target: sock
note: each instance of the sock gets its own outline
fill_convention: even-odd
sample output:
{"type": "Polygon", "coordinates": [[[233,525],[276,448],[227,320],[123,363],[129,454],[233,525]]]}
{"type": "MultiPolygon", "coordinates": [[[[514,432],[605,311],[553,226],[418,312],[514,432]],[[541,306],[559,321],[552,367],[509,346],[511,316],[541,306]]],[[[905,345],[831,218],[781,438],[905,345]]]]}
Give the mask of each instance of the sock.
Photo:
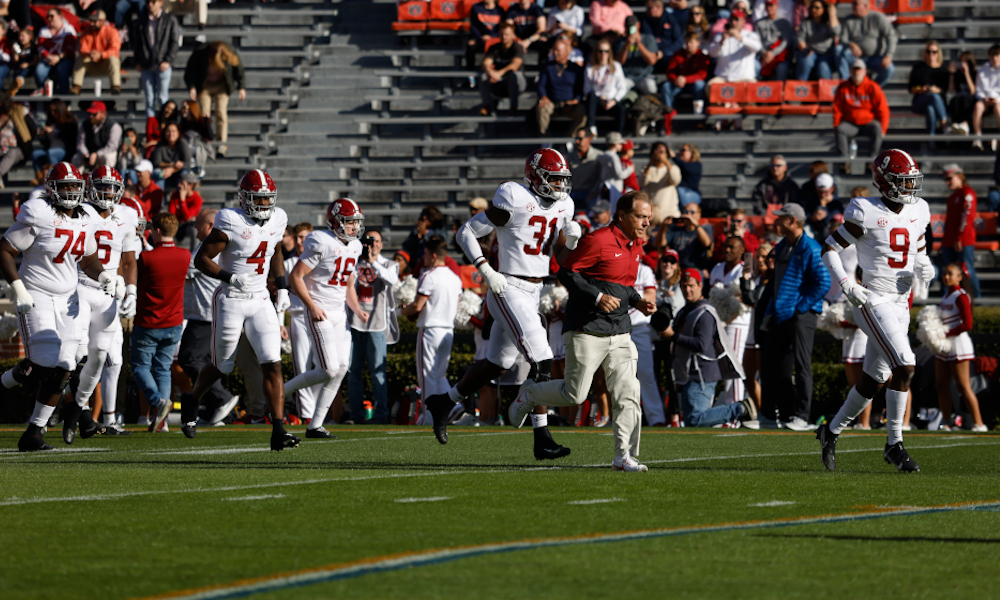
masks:
{"type": "Polygon", "coordinates": [[[532,427],[535,429],[543,428],[547,427],[547,414],[531,414],[532,427]]]}
{"type": "Polygon", "coordinates": [[[298,375],[287,381],[284,385],[284,393],[286,397],[291,395],[301,389],[328,381],[326,369],[317,368],[305,372],[298,375]]]}
{"type": "Polygon", "coordinates": [[[846,400],[829,424],[829,428],[832,434],[839,435],[846,428],[848,424],[858,416],[871,401],[871,399],[866,398],[859,393],[855,386],[850,391],[846,400]]]}
{"type": "Polygon", "coordinates": [[[893,445],[902,441],[902,428],[908,394],[908,392],[891,390],[886,390],[887,438],[887,444],[893,445]]]}
{"type": "Polygon", "coordinates": [[[110,425],[116,423],[116,404],[121,364],[108,364],[103,370],[101,383],[102,387],[104,425],[110,425]]]}
{"type": "Polygon", "coordinates": [[[309,429],[317,429],[323,426],[329,409],[334,401],[338,390],[343,380],[347,373],[347,368],[343,367],[337,372],[336,376],[328,381],[321,391],[313,414],[313,418],[309,425],[309,429]]]}
{"type": "Polygon", "coordinates": [[[0,377],[0,380],[5,388],[11,389],[20,385],[14,378],[14,371],[18,368],[16,366],[3,373],[2,377],[0,377]]]}
{"type": "Polygon", "coordinates": [[[81,406],[86,406],[100,380],[105,360],[107,354],[106,350],[99,350],[95,349],[91,351],[87,361],[83,366],[79,375],[79,382],[76,397],[77,404],[81,406]]]}
{"type": "Polygon", "coordinates": [[[55,406],[50,406],[37,402],[36,400],[30,423],[38,427],[45,428],[47,425],[49,419],[55,410],[55,406]]]}
{"type": "Polygon", "coordinates": [[[283,435],[285,432],[283,425],[282,419],[272,419],[272,434],[283,435]]]}
{"type": "Polygon", "coordinates": [[[461,402],[466,398],[457,390],[457,386],[452,386],[448,393],[449,398],[453,401],[457,403],[461,402]]]}

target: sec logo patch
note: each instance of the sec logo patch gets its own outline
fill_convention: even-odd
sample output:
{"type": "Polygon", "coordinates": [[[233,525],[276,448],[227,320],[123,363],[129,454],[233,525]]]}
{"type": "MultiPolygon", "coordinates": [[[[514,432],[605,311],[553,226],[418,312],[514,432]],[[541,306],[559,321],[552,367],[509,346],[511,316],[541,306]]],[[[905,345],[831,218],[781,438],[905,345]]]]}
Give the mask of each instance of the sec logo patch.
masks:
{"type": "Polygon", "coordinates": [[[252,238],[253,236],[253,232],[250,228],[246,228],[242,234],[241,237],[244,239],[248,240],[252,238]]]}
{"type": "Polygon", "coordinates": [[[888,223],[888,220],[884,217],[880,217],[877,222],[879,227],[886,227],[888,223]]]}
{"type": "Polygon", "coordinates": [[[535,210],[535,206],[534,203],[530,202],[526,205],[526,209],[528,212],[532,212],[535,210]]]}

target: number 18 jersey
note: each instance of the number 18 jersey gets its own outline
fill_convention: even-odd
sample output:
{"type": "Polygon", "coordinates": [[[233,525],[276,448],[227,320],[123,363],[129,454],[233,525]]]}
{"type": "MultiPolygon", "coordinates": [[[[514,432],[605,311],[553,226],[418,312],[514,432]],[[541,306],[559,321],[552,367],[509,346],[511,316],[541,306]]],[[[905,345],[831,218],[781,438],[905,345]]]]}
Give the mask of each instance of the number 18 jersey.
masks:
{"type": "Polygon", "coordinates": [[[217,213],[213,227],[223,232],[228,238],[228,242],[224,250],[220,253],[218,263],[220,268],[235,275],[250,273],[252,277],[249,291],[255,293],[267,293],[266,283],[272,257],[281,241],[287,225],[287,215],[281,208],[275,207],[271,217],[262,224],[248,217],[241,209],[225,208],[217,213]]]}
{"type": "Polygon", "coordinates": [[[904,294],[910,291],[917,262],[917,250],[929,241],[919,239],[926,232],[930,219],[929,205],[922,198],[913,204],[905,204],[898,214],[890,210],[879,197],[855,197],[844,212],[845,222],[853,223],[862,228],[863,233],[857,240],[858,262],[863,271],[862,284],[875,291],[904,294]]]}
{"type": "Polygon", "coordinates": [[[497,228],[497,235],[499,271],[510,275],[532,277],[544,277],[549,275],[550,260],[555,242],[563,228],[565,220],[572,217],[574,204],[570,199],[554,202],[545,209],[535,195],[519,183],[508,182],[499,186],[492,201],[493,205],[508,212],[511,216],[506,225],[497,228]]]}
{"type": "Polygon", "coordinates": [[[304,279],[305,286],[314,302],[324,309],[343,309],[346,298],[347,286],[362,250],[362,244],[358,239],[345,244],[330,231],[315,231],[307,235],[300,261],[313,270],[304,279]]]}

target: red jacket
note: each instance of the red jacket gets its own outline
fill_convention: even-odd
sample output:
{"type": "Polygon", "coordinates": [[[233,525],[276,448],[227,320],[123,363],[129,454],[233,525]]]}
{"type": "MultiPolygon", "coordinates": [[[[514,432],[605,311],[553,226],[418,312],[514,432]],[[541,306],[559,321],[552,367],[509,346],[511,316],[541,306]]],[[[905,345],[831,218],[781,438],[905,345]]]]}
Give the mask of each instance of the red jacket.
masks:
{"type": "Polygon", "coordinates": [[[850,79],[845,80],[837,87],[833,104],[833,125],[835,129],[843,119],[857,126],[863,126],[874,120],[878,120],[882,126],[883,134],[887,133],[890,120],[890,110],[885,96],[880,86],[871,80],[867,78],[860,85],[855,86],[850,79]]]}
{"type": "Polygon", "coordinates": [[[709,57],[701,51],[689,58],[685,49],[681,49],[671,56],[668,63],[666,71],[667,78],[671,83],[675,82],[677,77],[682,75],[687,79],[686,83],[702,80],[706,79],[710,61],[709,57]]]}
{"type": "Polygon", "coordinates": [[[138,190],[138,195],[136,200],[142,207],[148,221],[151,221],[153,217],[161,211],[163,198],[163,192],[155,182],[151,182],[149,187],[138,190]]]}
{"type": "Polygon", "coordinates": [[[191,196],[185,201],[181,201],[179,194],[179,190],[175,190],[170,197],[168,210],[177,217],[180,223],[184,223],[195,219],[201,210],[203,203],[203,199],[197,191],[193,192],[191,196]]]}
{"type": "Polygon", "coordinates": [[[973,246],[976,242],[976,235],[974,225],[977,208],[977,196],[972,188],[967,185],[962,188],[953,192],[946,201],[946,215],[944,232],[942,240],[942,246],[952,248],[956,241],[961,241],[963,246],[973,246]]]}
{"type": "Polygon", "coordinates": [[[176,247],[173,242],[163,242],[152,250],[142,253],[137,262],[137,299],[135,325],[150,329],[161,329],[182,325],[183,317],[184,285],[191,256],[188,250],[176,247]]]}

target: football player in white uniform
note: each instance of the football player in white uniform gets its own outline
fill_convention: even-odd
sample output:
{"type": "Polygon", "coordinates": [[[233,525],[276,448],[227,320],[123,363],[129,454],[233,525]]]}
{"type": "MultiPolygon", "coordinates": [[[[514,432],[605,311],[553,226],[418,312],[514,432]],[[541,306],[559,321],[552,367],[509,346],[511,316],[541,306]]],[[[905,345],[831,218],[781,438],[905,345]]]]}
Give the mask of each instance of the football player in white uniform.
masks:
{"type": "MultiPolygon", "coordinates": [[[[121,298],[126,290],[122,277],[104,269],[98,257],[98,245],[89,233],[89,218],[80,206],[84,193],[84,181],[78,170],[65,161],[51,168],[46,180],[47,198],[30,200],[22,206],[14,225],[7,230],[0,244],[0,270],[15,292],[15,305],[19,318],[19,329],[30,370],[31,381],[38,385],[35,407],[27,429],[19,440],[18,447],[21,452],[53,449],[43,439],[46,425],[76,365],[77,339],[77,319],[79,310],[77,266],[89,277],[99,283],[104,293],[121,298]],[[19,270],[15,264],[15,256],[23,254],[19,270]]],[[[15,368],[3,375],[5,387],[13,387],[15,373],[22,374],[29,370],[15,368]]],[[[100,428],[91,425],[89,415],[84,416],[86,431],[96,433],[100,428]]]]}
{"type": "Polygon", "coordinates": [[[331,203],[327,210],[329,231],[314,231],[305,239],[303,252],[289,277],[292,289],[305,306],[307,321],[314,344],[313,353],[316,367],[294,377],[285,384],[284,391],[286,395],[319,383],[323,384],[306,434],[307,438],[334,438],[323,426],[327,415],[350,364],[351,338],[345,306],[365,322],[369,316],[360,308],[354,283],[354,271],[362,251],[360,237],[364,230],[363,215],[357,203],[348,198],[341,198],[331,203]]]}
{"type": "MultiPolygon", "coordinates": [[[[556,255],[557,261],[574,248],[582,234],[580,226],[573,220],[574,206],[569,196],[571,172],[565,158],[557,150],[541,149],[532,153],[525,162],[524,185],[510,181],[499,186],[488,209],[474,216],[459,229],[456,238],[467,256],[479,270],[488,285],[487,306],[495,321],[491,331],[487,359],[476,364],[448,393],[429,397],[426,404],[433,417],[435,435],[441,444],[447,443],[447,418],[455,404],[474,393],[513,365],[518,353],[522,353],[531,365],[529,379],[538,382],[551,380],[552,350],[539,314],[539,298],[543,277],[549,276],[551,256],[556,255]],[[490,266],[477,240],[495,230],[497,234],[499,273],[490,266]]],[[[536,459],[553,459],[568,455],[571,451],[553,441],[547,426],[547,413],[545,407],[537,407],[531,417],[535,435],[534,452],[536,459]]]]}
{"type": "Polygon", "coordinates": [[[287,224],[286,212],[276,206],[276,189],[272,178],[260,169],[245,173],[238,186],[239,209],[226,208],[217,213],[213,230],[201,245],[195,259],[195,265],[203,274],[221,281],[213,299],[213,338],[212,363],[202,368],[191,392],[182,396],[182,430],[189,439],[195,437],[198,406],[202,397],[214,382],[233,371],[238,345],[243,331],[261,364],[264,393],[268,401],[273,430],[270,442],[271,449],[278,451],[298,445],[301,439],[283,430],[284,398],[280,354],[280,328],[276,314],[289,308],[288,288],[279,247],[287,224]],[[267,288],[268,273],[273,274],[278,300],[272,306],[267,288]],[[218,255],[219,263],[212,261],[218,255]]]}
{"type": "Polygon", "coordinates": [[[913,158],[903,150],[891,149],[880,154],[872,164],[872,180],[882,197],[860,197],[852,199],[844,214],[844,224],[831,234],[825,242],[823,260],[854,308],[856,322],[868,337],[862,380],[851,389],[844,404],[833,419],[815,432],[822,445],[822,462],[829,471],[836,468],[835,449],[838,435],[870,403],[872,398],[887,382],[886,403],[888,438],[883,455],[885,460],[902,472],[919,471],[919,467],[902,445],[902,428],[908,393],[916,362],[907,335],[910,316],[908,302],[914,277],[919,276],[928,284],[935,276],[927,251],[925,232],[930,220],[929,206],[919,196],[923,176],[913,158]],[[839,253],[852,244],[856,246],[862,277],[860,285],[845,269],[839,253]]]}
{"type": "MultiPolygon", "coordinates": [[[[123,179],[116,169],[101,165],[89,175],[85,191],[85,202],[82,206],[89,216],[88,234],[95,240],[98,250],[98,258],[105,271],[118,274],[119,266],[126,285],[126,293],[122,302],[101,292],[99,285],[81,271],[79,275],[79,313],[80,341],[76,358],[78,363],[86,356],[88,361],[80,368],[75,404],[71,403],[63,424],[63,439],[69,445],[75,440],[77,424],[82,413],[90,410],[89,401],[101,379],[104,364],[117,333],[122,329],[119,313],[127,319],[135,315],[137,269],[135,257],[137,215],[134,211],[119,205],[124,187],[123,179]]],[[[102,408],[105,433],[115,435],[131,435],[117,424],[114,419],[115,405],[113,401],[109,407],[105,404],[102,408]]],[[[81,430],[83,437],[90,437],[91,431],[81,430]]]]}
{"type": "MultiPolygon", "coordinates": [[[[718,282],[728,289],[734,286],[736,290],[740,290],[740,283],[744,270],[743,256],[745,249],[745,243],[741,237],[731,236],[724,243],[724,261],[717,263],[713,268],[710,274],[709,287],[714,287],[718,282]]],[[[726,323],[725,331],[732,344],[736,359],[742,364],[745,350],[745,346],[750,326],[751,314],[750,309],[741,303],[741,312],[731,321],[726,323]]],[[[746,393],[745,381],[739,378],[724,380],[723,389],[717,402],[721,404],[733,404],[743,400],[746,393]]]]}
{"type": "MultiPolygon", "coordinates": [[[[289,316],[289,325],[286,331],[291,347],[292,361],[295,375],[303,373],[316,365],[307,315],[303,304],[290,286],[290,308],[286,311],[289,316]]],[[[322,385],[318,385],[302,388],[295,392],[296,406],[296,413],[303,422],[311,421],[322,385]]],[[[301,223],[294,228],[296,255],[284,260],[285,272],[290,274],[304,251],[305,238],[315,230],[310,223],[301,223]]],[[[278,322],[284,322],[281,314],[278,322]]]]}

